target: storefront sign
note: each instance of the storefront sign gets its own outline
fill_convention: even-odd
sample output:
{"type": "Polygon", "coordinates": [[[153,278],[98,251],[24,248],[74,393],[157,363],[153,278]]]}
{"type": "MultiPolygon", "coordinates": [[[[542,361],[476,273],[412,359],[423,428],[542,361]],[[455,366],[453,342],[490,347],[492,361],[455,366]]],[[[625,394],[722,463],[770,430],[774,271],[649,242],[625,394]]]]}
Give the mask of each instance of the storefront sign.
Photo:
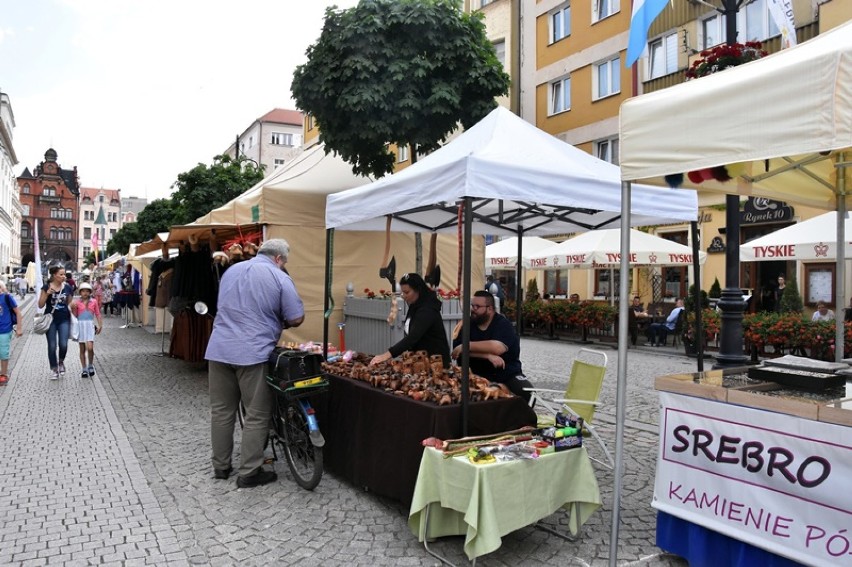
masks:
{"type": "Polygon", "coordinates": [[[653,506],[672,515],[809,565],[852,565],[852,491],[848,487],[852,475],[852,446],[849,441],[850,428],[742,406],[736,406],[689,396],[661,392],[661,430],[653,506]]]}
{"type": "Polygon", "coordinates": [[[792,221],[794,216],[794,210],[784,202],[765,198],[753,197],[747,200],[741,213],[741,224],[753,224],[792,221]]]}
{"type": "Polygon", "coordinates": [[[710,245],[707,249],[707,253],[722,253],[726,251],[726,246],[722,238],[717,236],[713,238],[710,245]]]}

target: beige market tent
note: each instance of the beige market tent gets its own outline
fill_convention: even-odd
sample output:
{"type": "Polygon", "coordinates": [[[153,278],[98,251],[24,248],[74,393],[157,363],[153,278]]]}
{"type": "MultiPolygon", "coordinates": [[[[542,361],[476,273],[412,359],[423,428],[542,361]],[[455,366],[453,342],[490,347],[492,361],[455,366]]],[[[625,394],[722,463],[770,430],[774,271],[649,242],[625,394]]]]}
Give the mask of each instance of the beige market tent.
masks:
{"type": "MultiPolygon", "coordinates": [[[[225,241],[262,229],[265,238],[286,238],[292,247],[287,269],[294,279],[305,305],[306,321],[301,327],[287,331],[286,339],[300,342],[308,340],[321,341],[323,336],[323,288],[326,269],[325,256],[325,218],[326,198],[328,194],[370,183],[370,179],[352,174],[350,164],[333,154],[326,154],[321,144],[308,149],[292,162],[274,171],[262,181],[235,199],[187,225],[173,227],[165,241],[173,248],[187,242],[191,234],[207,240],[212,237],[221,245],[225,241]]],[[[341,320],[347,284],[351,282],[358,295],[366,288],[377,290],[390,288],[389,282],[378,275],[386,236],[382,231],[339,235],[334,241],[333,284],[332,295],[336,308],[330,323],[334,325],[341,320]]],[[[443,267],[442,287],[454,290],[459,254],[456,235],[438,235],[437,263],[443,267]]],[[[390,236],[392,254],[396,257],[397,277],[415,268],[414,234],[393,232],[390,236]]],[[[478,281],[484,281],[484,243],[478,238],[475,255],[481,259],[474,277],[478,281]]],[[[141,248],[149,250],[164,243],[160,242],[141,248]]],[[[424,256],[428,251],[428,240],[423,249],[424,256]]]]}
{"type": "MultiPolygon", "coordinates": [[[[725,183],[707,181],[700,187],[735,194],[764,197],[834,210],[842,220],[850,202],[850,156],[852,152],[852,21],[805,42],[757,61],[630,100],[622,105],[620,116],[620,156],[624,193],[629,196],[631,182],[662,182],[663,176],[740,163],[744,173],[725,183]]],[[[627,358],[627,340],[619,340],[616,459],[619,471],[624,430],[627,358]]],[[[838,258],[836,266],[838,306],[845,304],[845,224],[838,221],[836,235],[838,258]]],[[[620,509],[621,476],[616,474],[615,509],[620,509]]],[[[614,516],[611,549],[617,548],[618,518],[614,516]]],[[[837,319],[836,344],[843,345],[842,319],[837,319]]],[[[623,227],[630,224],[630,210],[624,207],[623,227]]],[[[622,274],[622,290],[627,288],[626,269],[622,274]]],[[[837,348],[839,358],[844,348],[837,348]]]]}

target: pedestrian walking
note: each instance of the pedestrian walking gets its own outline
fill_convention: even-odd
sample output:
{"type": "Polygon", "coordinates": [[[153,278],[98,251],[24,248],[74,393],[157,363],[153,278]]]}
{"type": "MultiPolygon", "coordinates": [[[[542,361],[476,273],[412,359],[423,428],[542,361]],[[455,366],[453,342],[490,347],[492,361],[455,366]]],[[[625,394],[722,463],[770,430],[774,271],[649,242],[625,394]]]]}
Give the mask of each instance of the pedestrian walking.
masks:
{"type": "Polygon", "coordinates": [[[232,265],[222,276],[218,296],[218,308],[205,356],[209,363],[209,387],[211,410],[212,461],[215,479],[226,479],[231,475],[235,419],[240,402],[245,410],[242,433],[241,460],[236,483],[241,488],[260,486],[277,480],[276,472],[262,469],[274,394],[266,383],[265,377],[268,361],[284,329],[301,325],[304,320],[304,307],[291,278],[284,270],[291,249],[284,239],[270,239],[261,246],[255,258],[232,265]],[[248,288],[244,282],[253,282],[248,288]]]}
{"type": "Polygon", "coordinates": [[[71,300],[70,310],[78,318],[78,338],[82,371],[81,376],[87,378],[95,375],[94,360],[94,344],[95,336],[100,333],[103,326],[99,304],[92,296],[92,286],[88,283],[82,283],[79,287],[80,299],[71,300]]]}
{"type": "Polygon", "coordinates": [[[102,281],[102,304],[104,317],[106,316],[108,310],[110,316],[114,315],[115,311],[114,296],[113,285],[111,281],[108,277],[104,277],[102,281]]]}
{"type": "Polygon", "coordinates": [[[23,320],[17,303],[15,299],[8,291],[5,283],[0,279],[0,386],[5,386],[8,382],[8,365],[10,357],[12,336],[13,332],[18,337],[22,337],[22,332],[23,320]]]}
{"type": "Polygon", "coordinates": [[[49,268],[49,281],[42,287],[38,302],[38,308],[52,314],[52,320],[50,326],[45,334],[48,345],[48,357],[51,370],[50,379],[55,380],[65,375],[65,369],[64,360],[67,353],[67,346],[70,330],[70,315],[69,304],[73,296],[72,288],[65,282],[66,275],[64,266],[58,265],[49,268]]]}

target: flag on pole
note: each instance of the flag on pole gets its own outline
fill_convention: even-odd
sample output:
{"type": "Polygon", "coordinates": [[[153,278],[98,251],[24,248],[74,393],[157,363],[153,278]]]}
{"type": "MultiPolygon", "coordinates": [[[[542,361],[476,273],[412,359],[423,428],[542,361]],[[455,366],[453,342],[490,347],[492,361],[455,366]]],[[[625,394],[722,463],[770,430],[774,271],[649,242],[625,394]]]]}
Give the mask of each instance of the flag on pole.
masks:
{"type": "Polygon", "coordinates": [[[767,2],[770,14],[781,33],[782,39],[782,49],[793,46],[797,44],[792,0],[767,0],[767,2]]]}
{"type": "Polygon", "coordinates": [[[99,262],[98,261],[98,231],[97,227],[92,234],[91,239],[91,243],[95,256],[95,263],[99,262]]]}
{"type": "Polygon", "coordinates": [[[40,251],[39,236],[39,230],[38,221],[37,217],[34,221],[34,253],[36,266],[38,267],[38,278],[42,278],[42,260],[40,251]]]}
{"type": "Polygon", "coordinates": [[[629,67],[635,63],[645,50],[647,42],[647,35],[651,24],[664,9],[669,0],[634,0],[631,19],[626,59],[626,66],[629,67]]]}

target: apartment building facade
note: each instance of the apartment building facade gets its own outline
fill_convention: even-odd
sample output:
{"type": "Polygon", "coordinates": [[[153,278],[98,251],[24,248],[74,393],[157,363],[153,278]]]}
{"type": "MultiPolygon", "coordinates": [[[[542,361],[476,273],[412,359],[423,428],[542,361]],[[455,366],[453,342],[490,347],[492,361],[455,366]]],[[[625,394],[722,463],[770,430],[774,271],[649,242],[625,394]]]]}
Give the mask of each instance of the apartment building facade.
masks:
{"type": "MultiPolygon", "coordinates": [[[[630,97],[666,88],[684,81],[684,73],[701,50],[724,43],[725,17],[712,6],[692,0],[678,0],[668,5],[650,27],[646,52],[632,68],[624,67],[632,7],[630,0],[542,0],[521,3],[519,21],[521,38],[520,113],[523,118],[560,139],[605,160],[618,164],[619,107],[630,97]]],[[[725,235],[724,196],[699,191],[699,246],[709,254],[701,275],[700,287],[706,291],[716,278],[724,283],[725,239],[732,237],[745,242],[821,212],[809,208],[745,200],[741,206],[744,211],[771,205],[788,213],[772,221],[743,221],[739,235],[725,235]]],[[[849,3],[842,0],[826,0],[816,3],[806,0],[793,0],[798,42],[802,42],[852,17],[849,3]]],[[[583,298],[606,297],[616,288],[610,278],[619,274],[605,270],[547,272],[538,288],[551,293],[579,293],[583,298]]],[[[632,291],[649,300],[685,295],[692,280],[691,268],[664,268],[653,270],[631,270],[632,291]]],[[[737,15],[737,41],[760,41],[769,53],[781,50],[781,38],[765,0],[755,0],[742,7],[737,15]]],[[[758,299],[751,303],[752,308],[761,309],[759,297],[776,281],[778,275],[796,273],[796,263],[744,263],[741,270],[741,287],[758,299]]],[[[652,227],[653,234],[691,246],[688,225],[675,224],[652,227]]],[[[743,214],[743,219],[761,219],[760,215],[743,214]]],[[[712,0],[710,4],[721,5],[721,0],[712,0]]]]}
{"type": "Polygon", "coordinates": [[[86,264],[86,259],[96,248],[98,252],[98,258],[104,258],[108,243],[122,225],[122,203],[120,189],[110,189],[80,188],[80,196],[78,248],[79,252],[78,264],[82,269],[86,264]]]}
{"type": "Polygon", "coordinates": [[[129,222],[135,222],[139,213],[146,207],[148,203],[147,199],[134,196],[120,197],[121,209],[121,219],[120,226],[129,222]]]}
{"type": "Polygon", "coordinates": [[[44,155],[44,160],[31,172],[27,167],[17,179],[22,210],[21,235],[22,264],[26,265],[32,260],[44,266],[61,264],[69,270],[77,270],[78,248],[78,217],[80,189],[77,168],[67,169],[61,167],[57,160],[57,152],[51,147],[44,155]],[[41,258],[35,258],[36,225],[38,229],[38,236],[41,258]]]}
{"type": "Polygon", "coordinates": [[[265,175],[286,164],[302,152],[304,115],[300,111],[276,108],[253,121],[235,140],[224,153],[232,158],[238,154],[250,159],[263,166],[265,175]]]}
{"type": "Polygon", "coordinates": [[[13,142],[13,133],[15,126],[15,120],[10,98],[6,93],[0,91],[0,274],[10,274],[12,269],[21,265],[20,242],[21,208],[17,185],[13,169],[18,162],[13,142]]]}

